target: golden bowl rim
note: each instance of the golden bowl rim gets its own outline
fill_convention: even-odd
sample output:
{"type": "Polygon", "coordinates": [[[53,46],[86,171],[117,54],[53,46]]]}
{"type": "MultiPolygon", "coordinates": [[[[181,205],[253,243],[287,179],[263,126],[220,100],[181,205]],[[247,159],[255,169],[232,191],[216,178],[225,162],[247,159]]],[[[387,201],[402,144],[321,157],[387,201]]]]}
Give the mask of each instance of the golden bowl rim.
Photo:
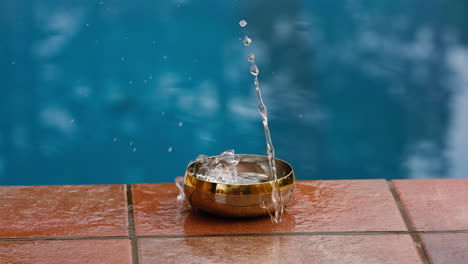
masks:
{"type": "MultiPolygon", "coordinates": [[[[212,182],[202,180],[192,175],[188,172],[188,168],[198,161],[190,162],[186,170],[184,180],[184,185],[191,189],[218,195],[239,196],[238,192],[244,191],[245,195],[258,195],[271,194],[275,182],[278,184],[281,191],[293,187],[295,183],[295,174],[292,165],[285,161],[277,158],[274,159],[283,162],[290,168],[290,172],[279,179],[265,182],[249,184],[231,184],[212,182]],[[250,191],[255,190],[253,193],[250,191]]],[[[268,158],[268,156],[247,154],[235,154],[241,156],[268,158]]]]}
{"type": "MultiPolygon", "coordinates": [[[[245,186],[263,184],[270,184],[275,181],[279,181],[284,178],[286,178],[292,174],[294,174],[294,169],[292,165],[286,161],[275,157],[275,161],[276,160],[283,162],[292,169],[289,173],[278,179],[273,180],[265,182],[248,184],[230,184],[214,182],[205,181],[197,178],[196,176],[192,176],[189,172],[188,174],[188,168],[193,164],[197,162],[199,162],[195,160],[190,162],[187,166],[185,171],[185,175],[188,175],[202,182],[218,184],[229,186],[236,186],[243,185],[245,186]]],[[[255,154],[234,154],[237,156],[246,156],[263,157],[268,159],[268,156],[255,154]]],[[[209,156],[209,158],[213,158],[217,156],[209,156]]]]}

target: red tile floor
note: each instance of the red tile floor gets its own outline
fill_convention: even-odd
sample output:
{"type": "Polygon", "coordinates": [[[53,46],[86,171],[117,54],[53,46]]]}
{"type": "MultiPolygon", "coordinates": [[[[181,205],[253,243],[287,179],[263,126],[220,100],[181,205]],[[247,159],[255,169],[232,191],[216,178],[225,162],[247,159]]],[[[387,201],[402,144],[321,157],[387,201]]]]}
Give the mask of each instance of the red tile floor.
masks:
{"type": "Polygon", "coordinates": [[[432,179],[428,180],[395,180],[391,182],[378,180],[298,181],[294,200],[288,206],[281,224],[273,224],[268,217],[240,220],[218,218],[186,210],[176,203],[177,189],[173,183],[156,184],[67,186],[0,186],[0,263],[114,263],[142,264],[157,263],[376,263],[468,263],[468,179],[432,179]]]}

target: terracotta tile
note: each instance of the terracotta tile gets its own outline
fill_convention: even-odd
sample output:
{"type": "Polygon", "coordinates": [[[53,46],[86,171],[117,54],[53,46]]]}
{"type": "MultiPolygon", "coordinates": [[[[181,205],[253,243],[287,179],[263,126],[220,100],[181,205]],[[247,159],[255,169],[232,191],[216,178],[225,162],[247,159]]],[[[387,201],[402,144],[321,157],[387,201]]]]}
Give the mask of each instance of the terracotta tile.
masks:
{"type": "Polygon", "coordinates": [[[412,223],[415,229],[427,231],[434,230],[468,230],[468,179],[422,179],[420,180],[394,180],[393,182],[397,192],[412,223]]]}
{"type": "Polygon", "coordinates": [[[424,244],[426,251],[431,259],[433,264],[444,264],[448,263],[453,264],[464,264],[468,263],[468,233],[444,233],[440,234],[424,234],[420,236],[424,244]]]}
{"type": "Polygon", "coordinates": [[[28,241],[0,242],[0,263],[28,264],[32,263],[37,264],[80,264],[84,263],[91,264],[131,264],[131,249],[129,240],[70,240],[66,241],[28,241]]]}
{"type": "Polygon", "coordinates": [[[197,237],[187,238],[139,239],[139,252],[140,264],[161,263],[297,263],[320,264],[325,263],[329,264],[366,263],[380,264],[387,263],[403,263],[407,264],[422,263],[415,247],[409,235],[332,235],[328,236],[259,236],[221,237],[197,237]]]}
{"type": "Polygon", "coordinates": [[[184,210],[175,202],[178,191],[174,184],[137,184],[132,186],[136,229],[137,235],[203,234],[248,233],[295,232],[333,231],[406,231],[406,227],[385,180],[345,180],[341,181],[298,181],[295,197],[286,211],[281,224],[273,224],[268,217],[248,219],[227,219],[219,218],[200,213],[195,213],[190,210],[184,210]]]}
{"type": "Polygon", "coordinates": [[[98,236],[128,236],[127,225],[128,219],[127,212],[126,185],[91,185],[89,186],[6,186],[0,187],[0,237],[5,238],[34,237],[65,237],[98,236]]]}

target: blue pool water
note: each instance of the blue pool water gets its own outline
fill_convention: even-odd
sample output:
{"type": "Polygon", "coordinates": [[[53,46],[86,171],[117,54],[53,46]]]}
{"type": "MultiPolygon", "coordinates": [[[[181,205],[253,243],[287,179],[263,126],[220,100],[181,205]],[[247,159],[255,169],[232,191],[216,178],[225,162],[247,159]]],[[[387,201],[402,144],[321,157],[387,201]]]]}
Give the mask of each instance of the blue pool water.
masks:
{"type": "Polygon", "coordinates": [[[468,24],[466,19],[468,0],[412,0],[270,1],[210,1],[178,0],[165,1],[83,0],[7,0],[0,3],[0,185],[133,183],[142,182],[169,182],[183,173],[188,162],[200,154],[214,155],[232,147],[239,153],[265,154],[265,142],[247,59],[248,50],[239,39],[246,32],[254,41],[250,48],[255,52],[260,70],[260,81],[269,111],[272,134],[278,157],[288,161],[295,167],[298,179],[329,179],[466,177],[468,172],[468,24]],[[242,19],[248,20],[248,26],[242,30],[237,23],[242,19]]]}

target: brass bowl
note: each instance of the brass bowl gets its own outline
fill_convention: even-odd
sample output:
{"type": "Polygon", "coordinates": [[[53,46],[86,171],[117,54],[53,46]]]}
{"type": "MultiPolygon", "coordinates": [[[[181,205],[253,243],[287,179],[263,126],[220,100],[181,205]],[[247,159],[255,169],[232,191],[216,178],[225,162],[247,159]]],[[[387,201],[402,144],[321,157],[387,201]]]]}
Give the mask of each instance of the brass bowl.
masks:
{"type": "MultiPolygon", "coordinates": [[[[252,184],[227,184],[204,181],[195,177],[200,164],[199,160],[188,165],[184,179],[184,193],[192,208],[220,216],[241,218],[246,217],[252,217],[269,214],[269,210],[273,210],[273,205],[271,200],[272,188],[274,184],[273,180],[252,184]]],[[[281,192],[284,206],[290,201],[294,189],[295,177],[292,166],[283,160],[275,159],[277,168],[278,182],[281,192]]],[[[269,175],[269,169],[267,156],[239,154],[240,160],[236,170],[241,174],[250,173],[269,175]]]]}

